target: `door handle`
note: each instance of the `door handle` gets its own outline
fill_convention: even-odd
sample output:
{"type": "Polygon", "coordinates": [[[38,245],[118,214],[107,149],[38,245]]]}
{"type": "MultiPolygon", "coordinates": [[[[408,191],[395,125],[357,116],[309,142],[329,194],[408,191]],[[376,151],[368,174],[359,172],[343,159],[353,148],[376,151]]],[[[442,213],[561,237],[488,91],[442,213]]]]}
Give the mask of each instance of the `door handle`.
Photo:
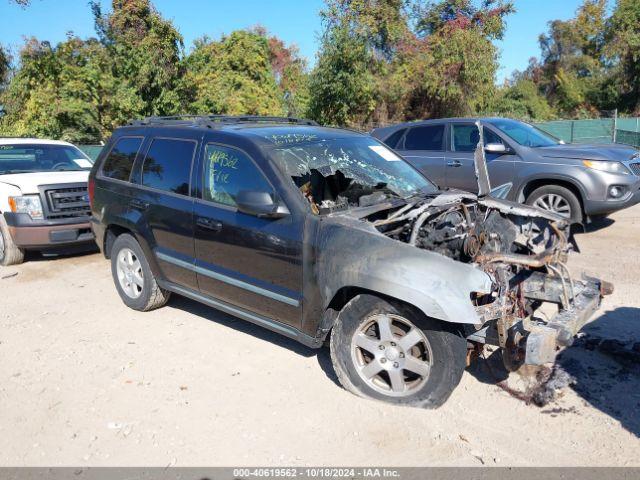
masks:
{"type": "Polygon", "coordinates": [[[459,167],[462,165],[460,161],[456,160],[451,161],[447,162],[447,166],[450,167],[459,167]]]}
{"type": "Polygon", "coordinates": [[[130,206],[137,209],[141,210],[145,210],[149,207],[149,203],[136,199],[135,199],[130,202],[130,206]]]}
{"type": "Polygon", "coordinates": [[[212,231],[217,232],[222,230],[223,225],[221,221],[216,220],[203,217],[199,217],[196,221],[197,226],[203,229],[212,231]]]}

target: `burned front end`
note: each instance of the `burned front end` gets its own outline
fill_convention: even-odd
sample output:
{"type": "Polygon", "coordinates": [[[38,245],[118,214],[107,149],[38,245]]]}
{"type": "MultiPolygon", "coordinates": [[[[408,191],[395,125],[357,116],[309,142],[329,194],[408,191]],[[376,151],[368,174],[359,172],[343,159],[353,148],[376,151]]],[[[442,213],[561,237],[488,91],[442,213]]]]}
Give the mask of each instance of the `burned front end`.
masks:
{"type": "Polygon", "coordinates": [[[398,241],[476,266],[488,274],[493,279],[493,291],[488,294],[472,294],[469,301],[473,303],[478,319],[477,325],[467,325],[467,337],[470,347],[480,348],[485,343],[503,348],[503,357],[508,368],[515,369],[524,364],[539,365],[553,361],[558,347],[570,345],[574,336],[600,305],[602,296],[611,292],[611,285],[596,278],[573,278],[566,265],[569,252],[575,249],[568,222],[559,216],[537,209],[488,197],[482,198],[462,192],[448,192],[431,197],[416,199],[404,205],[376,212],[366,218],[379,232],[398,241]]]}

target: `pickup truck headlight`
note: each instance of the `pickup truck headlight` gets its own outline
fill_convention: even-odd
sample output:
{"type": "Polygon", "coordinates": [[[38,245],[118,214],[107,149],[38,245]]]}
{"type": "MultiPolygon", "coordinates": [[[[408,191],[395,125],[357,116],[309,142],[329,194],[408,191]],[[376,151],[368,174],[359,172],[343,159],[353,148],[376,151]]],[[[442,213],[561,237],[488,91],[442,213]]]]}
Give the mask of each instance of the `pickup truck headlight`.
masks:
{"type": "Polygon", "coordinates": [[[623,164],[619,162],[607,161],[583,160],[583,165],[589,168],[601,171],[618,174],[625,174],[623,175],[631,174],[630,170],[623,164]]]}
{"type": "Polygon", "coordinates": [[[33,220],[40,220],[44,218],[43,213],[42,204],[39,195],[27,195],[23,196],[9,196],[9,204],[13,213],[28,213],[33,220]]]}

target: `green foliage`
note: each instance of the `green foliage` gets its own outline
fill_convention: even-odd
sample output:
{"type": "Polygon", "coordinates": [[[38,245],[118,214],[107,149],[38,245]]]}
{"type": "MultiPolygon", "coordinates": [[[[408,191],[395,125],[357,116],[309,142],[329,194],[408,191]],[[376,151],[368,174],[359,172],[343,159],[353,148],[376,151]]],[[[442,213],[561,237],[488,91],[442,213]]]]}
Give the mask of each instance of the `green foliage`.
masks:
{"type": "Polygon", "coordinates": [[[330,0],[323,16],[325,24],[322,46],[311,83],[310,115],[318,121],[334,124],[367,126],[401,120],[446,115],[468,115],[482,110],[494,92],[495,75],[498,67],[497,51],[491,40],[501,37],[504,29],[503,17],[514,10],[510,3],[487,1],[482,8],[475,8],[470,0],[444,0],[434,3],[393,0],[330,0]]]}
{"type": "Polygon", "coordinates": [[[274,114],[300,114],[306,111],[309,94],[306,64],[294,47],[287,46],[276,37],[268,37],[265,30],[236,31],[218,41],[199,40],[190,55],[185,55],[180,34],[171,23],[160,16],[149,0],[113,0],[111,13],[104,15],[98,3],[91,2],[98,39],[82,40],[70,34],[67,40],[55,46],[33,39],[27,41],[19,54],[19,65],[6,89],[2,90],[3,80],[9,72],[9,56],[0,48],[0,102],[4,114],[0,119],[0,134],[50,137],[85,143],[105,139],[115,127],[131,119],[152,115],[169,115],[183,113],[274,114]]]}
{"type": "Polygon", "coordinates": [[[177,89],[178,78],[182,75],[181,55],[183,47],[182,37],[169,20],[163,19],[148,0],[112,0],[113,11],[108,15],[102,14],[99,3],[91,2],[97,29],[102,43],[107,50],[112,60],[112,68],[115,76],[136,92],[144,107],[137,114],[141,116],[154,115],[169,115],[179,113],[181,104],[177,89]]]}
{"type": "Polygon", "coordinates": [[[616,6],[607,26],[607,37],[608,43],[607,52],[614,64],[613,74],[619,86],[620,103],[624,109],[632,113],[640,114],[640,2],[636,0],[618,0],[616,6]]]}
{"type": "Polygon", "coordinates": [[[0,92],[5,84],[10,68],[10,57],[7,51],[4,50],[0,44],[0,92]]]}
{"type": "Polygon", "coordinates": [[[182,88],[188,111],[199,113],[232,114],[254,114],[259,115],[283,113],[282,97],[272,72],[270,51],[267,38],[259,33],[247,31],[235,31],[231,35],[224,37],[219,41],[211,41],[205,38],[196,42],[195,48],[185,62],[186,72],[182,80],[182,88]]]}
{"type": "Polygon", "coordinates": [[[618,109],[622,113],[640,113],[640,2],[636,0],[618,0],[609,17],[606,0],[584,0],[574,18],[564,21],[557,20],[550,23],[548,32],[540,36],[541,60],[530,65],[526,72],[515,74],[514,80],[525,78],[534,82],[539,92],[545,96],[557,116],[576,118],[598,116],[602,110],[618,109]]]}
{"type": "Polygon", "coordinates": [[[520,79],[516,83],[498,90],[497,95],[494,101],[490,103],[487,109],[488,114],[511,117],[527,120],[550,120],[554,118],[554,112],[548,102],[540,93],[537,86],[532,80],[526,79],[520,79]]]}
{"type": "Polygon", "coordinates": [[[351,35],[345,27],[335,27],[326,33],[316,67],[311,75],[310,86],[309,115],[323,124],[340,125],[355,125],[361,123],[367,119],[375,107],[374,94],[375,90],[374,77],[368,68],[373,60],[371,54],[366,45],[359,36],[351,35]]]}
{"type": "Polygon", "coordinates": [[[112,76],[108,75],[110,60],[101,44],[95,40],[83,41],[75,37],[70,37],[53,49],[48,43],[30,39],[20,53],[20,68],[2,97],[6,114],[0,125],[0,132],[5,134],[38,136],[58,138],[76,142],[93,142],[106,136],[117,125],[122,123],[141,107],[134,93],[112,76]]]}

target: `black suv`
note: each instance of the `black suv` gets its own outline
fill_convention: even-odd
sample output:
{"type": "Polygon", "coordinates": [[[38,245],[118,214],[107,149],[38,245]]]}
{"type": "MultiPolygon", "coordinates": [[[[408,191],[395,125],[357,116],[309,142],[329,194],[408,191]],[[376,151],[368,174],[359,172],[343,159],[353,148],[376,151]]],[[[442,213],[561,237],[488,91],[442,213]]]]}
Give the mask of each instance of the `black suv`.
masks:
{"type": "Polygon", "coordinates": [[[117,129],[92,170],[89,183],[93,228],[99,245],[111,262],[114,281],[122,300],[133,309],[145,311],[165,305],[171,293],[182,295],[291,337],[311,347],[321,347],[330,335],[330,352],[338,378],[348,390],[363,396],[405,404],[433,407],[443,403],[461,379],[468,351],[489,343],[503,348],[504,363],[510,368],[553,361],[557,345],[566,345],[599,305],[603,286],[599,279],[572,279],[563,264],[572,245],[567,222],[562,217],[542,210],[457,191],[443,192],[378,140],[352,131],[320,127],[309,121],[287,118],[203,116],[148,118],[117,129]],[[558,305],[558,314],[544,320],[534,313],[544,301],[558,305]]]}

